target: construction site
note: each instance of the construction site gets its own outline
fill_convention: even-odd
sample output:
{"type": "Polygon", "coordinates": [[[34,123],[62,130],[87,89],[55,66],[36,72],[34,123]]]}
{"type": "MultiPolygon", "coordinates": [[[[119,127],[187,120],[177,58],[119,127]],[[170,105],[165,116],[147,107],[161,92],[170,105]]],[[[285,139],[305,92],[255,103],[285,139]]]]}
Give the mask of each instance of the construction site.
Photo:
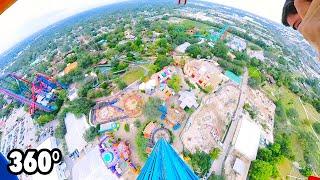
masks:
{"type": "Polygon", "coordinates": [[[221,146],[230,125],[232,117],[237,106],[240,90],[237,86],[231,83],[228,83],[219,88],[216,92],[203,98],[202,103],[198,109],[193,113],[189,119],[189,123],[183,132],[182,136],[182,140],[186,148],[192,152],[196,152],[196,150],[201,150],[205,152],[209,152],[212,148],[221,146]]]}

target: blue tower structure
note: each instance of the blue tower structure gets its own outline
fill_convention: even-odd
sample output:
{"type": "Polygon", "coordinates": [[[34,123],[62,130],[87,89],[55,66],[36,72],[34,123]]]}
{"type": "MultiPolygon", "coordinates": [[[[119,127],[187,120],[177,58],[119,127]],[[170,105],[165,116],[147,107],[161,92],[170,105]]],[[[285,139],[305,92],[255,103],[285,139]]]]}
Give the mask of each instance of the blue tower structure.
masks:
{"type": "Polygon", "coordinates": [[[152,152],[149,156],[137,179],[140,180],[154,180],[152,179],[161,180],[197,180],[199,179],[189,166],[183,161],[169,143],[167,143],[162,137],[154,147],[152,152]]]}

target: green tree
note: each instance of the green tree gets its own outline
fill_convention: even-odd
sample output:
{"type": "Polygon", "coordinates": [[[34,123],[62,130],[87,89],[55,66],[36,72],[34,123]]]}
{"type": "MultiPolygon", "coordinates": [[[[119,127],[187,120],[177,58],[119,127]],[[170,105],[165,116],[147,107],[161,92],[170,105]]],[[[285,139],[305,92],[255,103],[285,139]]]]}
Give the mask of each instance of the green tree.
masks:
{"type": "Polygon", "coordinates": [[[272,153],[272,151],[270,149],[266,148],[261,148],[263,149],[259,149],[257,156],[257,159],[262,160],[267,162],[271,162],[273,158],[272,153]]]}
{"type": "Polygon", "coordinates": [[[281,100],[279,100],[275,102],[276,108],[275,112],[276,114],[275,119],[278,121],[286,121],[286,117],[287,118],[284,106],[281,100]]]}
{"type": "Polygon", "coordinates": [[[312,123],[314,124],[312,125],[315,132],[320,135],[320,122],[314,122],[316,123],[312,123]]]}
{"type": "Polygon", "coordinates": [[[202,177],[208,173],[210,169],[211,165],[211,156],[202,151],[197,151],[197,152],[193,154],[189,154],[188,156],[190,157],[191,161],[190,161],[193,168],[196,174],[197,174],[202,177]]]}
{"type": "Polygon", "coordinates": [[[273,174],[273,167],[270,163],[260,160],[256,160],[252,162],[251,165],[250,169],[249,174],[250,179],[255,180],[265,180],[270,179],[273,174]]]}
{"type": "Polygon", "coordinates": [[[221,58],[226,59],[228,58],[228,53],[229,49],[223,41],[217,41],[215,45],[212,52],[213,52],[214,55],[221,58]]]}
{"type": "Polygon", "coordinates": [[[213,86],[211,85],[206,86],[204,89],[200,89],[203,90],[204,93],[209,94],[213,91],[213,86]]]}
{"type": "Polygon", "coordinates": [[[293,119],[298,119],[299,118],[299,114],[297,110],[294,108],[289,108],[286,112],[287,117],[293,119]]]}
{"type": "Polygon", "coordinates": [[[302,175],[306,177],[313,175],[312,174],[312,168],[309,166],[307,166],[299,170],[302,175]]]}
{"type": "Polygon", "coordinates": [[[98,128],[94,127],[91,127],[87,130],[86,130],[83,136],[86,142],[92,142],[96,137],[96,135],[97,137],[99,133],[98,132],[98,128]]]}
{"type": "Polygon", "coordinates": [[[67,131],[66,128],[64,121],[63,121],[61,122],[60,122],[55,130],[55,134],[54,134],[56,138],[61,139],[63,139],[67,131]]]}
{"type": "Polygon", "coordinates": [[[79,117],[84,114],[84,115],[88,115],[91,108],[94,104],[91,100],[89,100],[86,98],[78,98],[70,102],[68,107],[69,111],[79,117]]]}
{"type": "Polygon", "coordinates": [[[159,108],[163,102],[161,102],[163,101],[159,98],[150,97],[146,104],[145,105],[144,109],[144,113],[147,118],[147,119],[152,120],[160,118],[161,114],[161,111],[160,113],[159,108]]]}
{"type": "Polygon", "coordinates": [[[137,119],[137,120],[134,121],[134,124],[136,128],[140,128],[141,126],[141,121],[137,119]]]}
{"type": "Polygon", "coordinates": [[[40,115],[37,119],[38,124],[41,126],[42,126],[49,122],[53,120],[55,116],[52,114],[42,114],[44,115],[40,115]]]}
{"type": "Polygon", "coordinates": [[[215,149],[211,150],[209,154],[210,154],[212,160],[213,160],[217,159],[221,151],[219,148],[213,148],[215,149]]]}
{"type": "Polygon", "coordinates": [[[130,127],[128,123],[125,123],[124,125],[124,129],[126,132],[130,132],[130,127]]]}
{"type": "Polygon", "coordinates": [[[212,173],[210,177],[209,176],[208,180],[225,180],[225,177],[221,175],[216,175],[212,173]]]}
{"type": "Polygon", "coordinates": [[[189,46],[186,51],[191,57],[196,58],[197,58],[198,55],[201,55],[201,50],[200,45],[196,44],[193,44],[189,46]]]}
{"type": "Polygon", "coordinates": [[[173,61],[172,57],[168,57],[164,55],[159,55],[154,63],[156,72],[160,71],[162,69],[166,66],[170,65],[173,61]]]}
{"type": "Polygon", "coordinates": [[[127,85],[121,78],[119,78],[115,81],[119,89],[123,90],[124,89],[128,86],[127,85]]]}
{"type": "Polygon", "coordinates": [[[143,162],[145,162],[148,156],[146,152],[146,149],[148,141],[145,137],[144,139],[143,131],[145,127],[149,122],[147,122],[147,123],[140,127],[137,132],[135,139],[135,141],[137,148],[137,152],[139,159],[143,162]]]}
{"type": "Polygon", "coordinates": [[[167,81],[168,86],[173,89],[176,93],[180,91],[181,88],[180,84],[181,86],[181,80],[179,76],[177,75],[173,75],[171,79],[167,81]]]}

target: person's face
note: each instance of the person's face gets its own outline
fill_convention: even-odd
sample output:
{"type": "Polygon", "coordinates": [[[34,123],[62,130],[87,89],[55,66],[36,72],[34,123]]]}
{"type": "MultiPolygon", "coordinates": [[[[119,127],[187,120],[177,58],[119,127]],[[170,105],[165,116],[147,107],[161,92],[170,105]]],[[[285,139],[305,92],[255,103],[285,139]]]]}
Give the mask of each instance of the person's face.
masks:
{"type": "Polygon", "coordinates": [[[297,30],[302,20],[302,18],[297,14],[299,13],[294,13],[296,14],[289,14],[287,17],[287,21],[290,26],[294,29],[297,30]]]}

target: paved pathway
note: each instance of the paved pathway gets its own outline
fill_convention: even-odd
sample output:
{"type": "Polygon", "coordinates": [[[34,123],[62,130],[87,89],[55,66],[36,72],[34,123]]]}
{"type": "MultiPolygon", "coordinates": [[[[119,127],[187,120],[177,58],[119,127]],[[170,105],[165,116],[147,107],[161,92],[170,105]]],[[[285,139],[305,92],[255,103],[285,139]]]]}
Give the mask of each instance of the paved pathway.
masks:
{"type": "Polygon", "coordinates": [[[241,89],[240,91],[239,98],[238,102],[237,107],[234,114],[232,118],[232,122],[229,129],[224,142],[223,143],[223,149],[221,152],[219,157],[213,162],[209,172],[206,177],[210,177],[211,174],[214,173],[218,175],[221,175],[222,173],[223,166],[226,158],[232,146],[231,145],[233,138],[235,134],[238,123],[240,118],[238,118],[238,117],[242,110],[242,108],[245,102],[245,97],[244,92],[246,91],[248,79],[248,72],[246,67],[241,84],[241,89]]]}

